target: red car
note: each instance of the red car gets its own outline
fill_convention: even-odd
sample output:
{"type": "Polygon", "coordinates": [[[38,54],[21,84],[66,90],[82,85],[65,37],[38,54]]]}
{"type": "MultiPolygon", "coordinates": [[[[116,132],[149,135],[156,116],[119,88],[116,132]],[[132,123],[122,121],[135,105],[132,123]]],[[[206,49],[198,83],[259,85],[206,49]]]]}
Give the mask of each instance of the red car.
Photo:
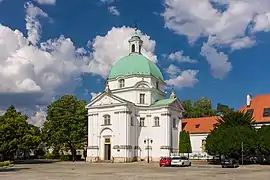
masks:
{"type": "Polygon", "coordinates": [[[161,157],[159,162],[159,166],[162,167],[170,167],[171,165],[171,158],[169,157],[161,157]]]}

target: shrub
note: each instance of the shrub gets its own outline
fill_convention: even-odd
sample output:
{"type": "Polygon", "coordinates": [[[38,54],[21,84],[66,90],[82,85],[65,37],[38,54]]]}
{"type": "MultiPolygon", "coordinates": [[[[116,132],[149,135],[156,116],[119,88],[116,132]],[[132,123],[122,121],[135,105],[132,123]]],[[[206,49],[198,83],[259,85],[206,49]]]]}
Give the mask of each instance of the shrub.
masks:
{"type": "Polygon", "coordinates": [[[0,162],[0,167],[11,167],[13,165],[11,161],[2,161],[4,162],[0,162]]]}
{"type": "Polygon", "coordinates": [[[70,159],[69,155],[61,155],[60,158],[61,161],[69,161],[70,159]]]}
{"type": "Polygon", "coordinates": [[[56,159],[55,154],[50,153],[46,153],[44,156],[45,159],[55,159],[55,157],[56,159]]]}

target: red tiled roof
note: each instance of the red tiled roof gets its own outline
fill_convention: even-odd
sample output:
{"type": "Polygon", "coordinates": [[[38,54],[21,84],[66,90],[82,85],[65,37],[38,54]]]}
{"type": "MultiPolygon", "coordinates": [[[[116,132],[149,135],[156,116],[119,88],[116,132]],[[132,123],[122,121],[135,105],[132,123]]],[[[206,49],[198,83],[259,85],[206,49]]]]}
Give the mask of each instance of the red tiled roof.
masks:
{"type": "Polygon", "coordinates": [[[253,116],[256,123],[263,123],[270,122],[270,117],[263,117],[263,114],[264,108],[270,108],[270,94],[265,94],[263,95],[258,95],[253,98],[252,98],[250,106],[248,108],[246,105],[241,107],[238,111],[243,111],[245,112],[250,109],[253,109],[253,116]]]}
{"type": "Polygon", "coordinates": [[[212,117],[208,117],[194,118],[190,118],[182,119],[182,129],[189,132],[191,134],[208,133],[213,129],[215,124],[219,122],[217,120],[218,116],[214,116],[212,117]]]}

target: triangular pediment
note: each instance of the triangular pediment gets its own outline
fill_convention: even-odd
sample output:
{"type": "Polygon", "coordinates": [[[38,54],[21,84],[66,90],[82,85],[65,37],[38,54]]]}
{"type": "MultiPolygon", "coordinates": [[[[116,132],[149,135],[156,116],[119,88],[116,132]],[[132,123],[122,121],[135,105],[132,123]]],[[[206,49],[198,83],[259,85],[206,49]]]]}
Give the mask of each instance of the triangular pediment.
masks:
{"type": "Polygon", "coordinates": [[[169,106],[179,110],[181,111],[185,111],[181,102],[179,99],[175,99],[169,106]]]}
{"type": "Polygon", "coordinates": [[[92,100],[86,107],[87,108],[93,107],[104,106],[119,104],[126,103],[126,101],[125,101],[120,98],[119,98],[116,96],[106,93],[103,93],[99,95],[92,100]]]}

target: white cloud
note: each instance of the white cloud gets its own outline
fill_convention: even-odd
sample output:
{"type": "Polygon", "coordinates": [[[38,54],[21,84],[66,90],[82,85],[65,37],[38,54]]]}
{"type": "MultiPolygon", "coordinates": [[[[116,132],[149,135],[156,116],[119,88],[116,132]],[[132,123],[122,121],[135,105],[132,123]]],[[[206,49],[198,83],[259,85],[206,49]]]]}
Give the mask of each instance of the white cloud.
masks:
{"type": "MultiPolygon", "coordinates": [[[[106,78],[110,69],[112,64],[116,61],[125,56],[129,53],[129,45],[128,40],[134,32],[133,28],[122,26],[124,27],[117,28],[113,27],[105,36],[98,36],[90,43],[94,52],[91,55],[90,67],[90,71],[95,74],[100,75],[104,78],[106,78]]],[[[143,43],[142,54],[149,58],[151,60],[155,62],[157,61],[157,57],[154,54],[155,47],[156,43],[153,39],[152,41],[149,36],[142,34],[140,38],[144,41],[143,43]]]]}
{"type": "Polygon", "coordinates": [[[38,127],[42,127],[44,123],[46,120],[47,115],[47,111],[45,107],[41,107],[37,106],[37,109],[40,109],[31,116],[29,116],[28,121],[29,123],[34,125],[38,127]]]}
{"type": "Polygon", "coordinates": [[[102,93],[96,93],[92,92],[91,94],[90,92],[91,97],[91,101],[92,100],[96,97],[102,93]]]}
{"type": "Polygon", "coordinates": [[[199,81],[196,76],[199,72],[199,70],[193,70],[190,69],[186,70],[180,72],[178,76],[176,76],[166,81],[167,85],[177,87],[175,88],[192,87],[198,83],[199,81]]]}
{"type": "Polygon", "coordinates": [[[170,78],[175,78],[177,74],[179,74],[181,72],[180,68],[172,64],[167,68],[167,71],[166,71],[170,78]]]}
{"type": "Polygon", "coordinates": [[[26,14],[26,18],[25,16],[26,24],[26,28],[28,32],[28,40],[34,45],[38,44],[37,43],[40,39],[41,29],[41,25],[39,21],[38,20],[39,17],[48,17],[48,14],[46,13],[41,9],[33,5],[32,3],[28,2],[25,4],[26,14]]]}
{"type": "Polygon", "coordinates": [[[116,1],[117,0],[100,0],[100,2],[110,4],[116,1]]]}
{"type": "Polygon", "coordinates": [[[71,40],[62,36],[39,43],[41,27],[37,17],[42,16],[48,16],[42,10],[34,6],[30,3],[25,4],[26,10],[27,21],[26,23],[28,38],[24,37],[22,33],[18,30],[14,30],[0,24],[0,92],[1,106],[6,106],[10,104],[21,106],[33,106],[33,104],[38,104],[45,105],[50,102],[51,99],[57,95],[73,92],[77,84],[82,73],[86,72],[90,72],[88,64],[89,58],[86,54],[86,50],[82,48],[76,48],[71,40]]]}
{"type": "Polygon", "coordinates": [[[40,4],[48,4],[52,5],[56,4],[56,0],[35,0],[40,4]]]}
{"type": "MultiPolygon", "coordinates": [[[[228,46],[233,50],[250,47],[255,44],[255,40],[251,36],[250,32],[269,31],[270,27],[270,22],[269,18],[270,10],[270,1],[268,0],[208,0],[165,0],[165,10],[163,14],[165,22],[165,26],[178,34],[187,36],[190,42],[193,43],[199,38],[204,37],[208,37],[209,42],[206,42],[209,48],[213,50],[214,53],[219,47],[228,46]],[[219,9],[215,6],[219,4],[219,9]]],[[[221,64],[217,66],[217,62],[225,62],[218,59],[213,59],[214,57],[219,58],[216,52],[214,56],[205,56],[213,58],[211,60],[207,59],[209,63],[214,63],[214,65],[210,64],[213,71],[216,71],[212,74],[216,74],[218,70],[222,70],[222,72],[228,72],[229,66],[225,64],[221,64]],[[223,70],[221,65],[225,65],[223,70]],[[215,69],[216,66],[219,69],[215,69]]],[[[219,54],[225,59],[229,58],[223,53],[219,54]]],[[[224,75],[227,73],[219,73],[224,75]]],[[[205,51],[205,48],[201,49],[205,51]]]]}
{"type": "Polygon", "coordinates": [[[206,57],[212,71],[212,75],[216,78],[217,78],[221,79],[225,77],[228,72],[232,70],[232,67],[231,62],[228,61],[228,55],[227,55],[222,52],[217,52],[217,50],[211,46],[211,43],[209,46],[209,43],[204,43],[201,49],[201,55],[205,57],[206,57]]]}
{"type": "Polygon", "coordinates": [[[267,32],[270,30],[270,12],[265,13],[259,14],[254,18],[254,24],[255,22],[254,28],[251,30],[254,32],[264,31],[267,32]]]}
{"type": "Polygon", "coordinates": [[[108,9],[109,12],[113,15],[119,16],[120,14],[120,13],[115,6],[109,6],[108,9]]]}
{"type": "Polygon", "coordinates": [[[183,55],[183,51],[179,51],[169,54],[168,58],[174,61],[177,61],[181,63],[187,62],[185,63],[196,63],[199,61],[190,58],[189,56],[185,56],[183,55]]]}

